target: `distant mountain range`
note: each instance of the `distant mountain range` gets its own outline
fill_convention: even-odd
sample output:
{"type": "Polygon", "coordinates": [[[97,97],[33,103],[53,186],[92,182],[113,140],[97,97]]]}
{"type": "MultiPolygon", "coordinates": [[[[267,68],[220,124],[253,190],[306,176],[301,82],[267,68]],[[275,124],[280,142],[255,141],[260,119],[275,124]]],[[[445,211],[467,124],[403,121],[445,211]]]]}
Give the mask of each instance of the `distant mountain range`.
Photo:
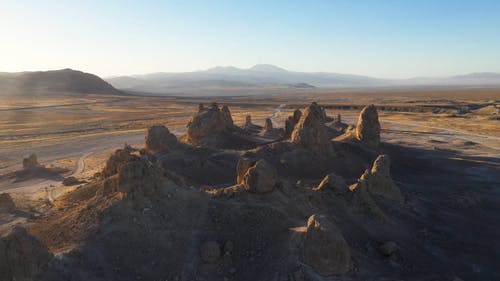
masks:
{"type": "Polygon", "coordinates": [[[175,73],[154,73],[150,74],[114,77],[105,79],[116,88],[131,91],[156,93],[181,92],[187,89],[203,88],[207,89],[214,88],[257,88],[274,87],[303,88],[326,87],[363,87],[386,86],[479,86],[500,85],[500,73],[478,73],[442,78],[429,78],[425,77],[406,79],[382,79],[365,76],[322,72],[300,72],[290,71],[273,65],[259,64],[247,69],[238,68],[230,66],[224,67],[219,66],[202,71],[175,73]]]}
{"type": "Polygon", "coordinates": [[[61,70],[29,72],[7,73],[0,73],[0,95],[32,95],[36,93],[50,94],[51,93],[76,93],[99,94],[123,94],[105,81],[96,75],[70,69],[64,69],[61,70]]]}
{"type": "Polygon", "coordinates": [[[31,95],[35,93],[82,93],[105,94],[121,94],[125,92],[161,94],[194,95],[213,95],[252,94],[268,91],[291,91],[304,89],[338,87],[402,87],[425,86],[470,86],[474,87],[489,86],[500,86],[500,73],[475,73],[444,78],[422,77],[407,79],[382,79],[365,76],[322,72],[313,73],[289,71],[276,66],[265,64],[259,64],[247,69],[232,67],[216,67],[201,71],[177,73],[156,73],[141,75],[111,77],[104,80],[95,75],[70,69],[47,71],[11,73],[0,73],[0,96],[9,94],[20,95],[31,95]]]}

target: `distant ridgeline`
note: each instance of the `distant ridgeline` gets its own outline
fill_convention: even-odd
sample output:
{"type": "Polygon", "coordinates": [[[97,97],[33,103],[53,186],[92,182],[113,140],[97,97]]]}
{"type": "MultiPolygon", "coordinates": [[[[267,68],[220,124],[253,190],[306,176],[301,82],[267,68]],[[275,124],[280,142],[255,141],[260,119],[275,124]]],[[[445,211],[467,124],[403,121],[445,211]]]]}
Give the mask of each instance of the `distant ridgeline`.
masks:
{"type": "Polygon", "coordinates": [[[100,94],[123,94],[105,81],[96,75],[70,69],[64,69],[61,70],[29,72],[9,73],[0,73],[0,95],[28,95],[36,93],[42,93],[46,94],[55,93],[77,93],[100,94]]]}

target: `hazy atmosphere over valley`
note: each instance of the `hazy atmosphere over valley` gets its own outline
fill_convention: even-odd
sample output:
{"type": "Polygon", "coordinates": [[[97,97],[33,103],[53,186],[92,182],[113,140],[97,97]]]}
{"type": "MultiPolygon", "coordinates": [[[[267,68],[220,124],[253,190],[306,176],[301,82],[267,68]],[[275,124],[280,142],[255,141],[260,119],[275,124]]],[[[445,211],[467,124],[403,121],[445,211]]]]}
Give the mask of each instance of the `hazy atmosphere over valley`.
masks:
{"type": "Polygon", "coordinates": [[[0,3],[0,281],[61,280],[278,281],[362,280],[500,280],[500,59],[500,3],[492,0],[468,1],[321,1],[91,1],[6,1],[0,3]]]}

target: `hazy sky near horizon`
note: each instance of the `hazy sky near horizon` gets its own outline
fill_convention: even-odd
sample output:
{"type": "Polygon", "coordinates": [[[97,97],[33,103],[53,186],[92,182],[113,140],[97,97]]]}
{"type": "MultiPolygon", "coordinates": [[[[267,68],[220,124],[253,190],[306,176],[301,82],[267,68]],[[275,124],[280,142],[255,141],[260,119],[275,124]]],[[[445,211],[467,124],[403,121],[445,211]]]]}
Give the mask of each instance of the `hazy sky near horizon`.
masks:
{"type": "Polygon", "coordinates": [[[259,63],[273,64],[290,70],[311,72],[322,71],[399,78],[419,76],[444,76],[474,72],[500,72],[500,1],[421,0],[339,1],[295,1],[291,0],[235,1],[127,1],[112,0],[106,1],[0,0],[0,70],[9,72],[69,68],[91,72],[102,76],[201,70],[216,66],[233,66],[246,68],[259,63]]]}

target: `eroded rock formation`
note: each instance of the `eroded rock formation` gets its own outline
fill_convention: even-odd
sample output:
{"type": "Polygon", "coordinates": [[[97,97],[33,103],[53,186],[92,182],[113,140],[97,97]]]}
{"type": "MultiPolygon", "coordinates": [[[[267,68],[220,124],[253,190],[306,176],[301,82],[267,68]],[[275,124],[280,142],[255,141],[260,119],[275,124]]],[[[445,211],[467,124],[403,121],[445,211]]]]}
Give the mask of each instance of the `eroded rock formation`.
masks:
{"type": "Polygon", "coordinates": [[[366,182],[367,186],[370,193],[376,194],[395,201],[401,202],[403,201],[403,197],[400,190],[396,185],[392,179],[390,173],[390,159],[388,155],[379,155],[374,162],[371,169],[363,174],[360,180],[366,182]]]}
{"type": "Polygon", "coordinates": [[[162,125],[156,125],[149,128],[146,135],[145,140],[145,147],[148,152],[154,153],[160,151],[168,151],[176,147],[178,143],[177,137],[168,130],[169,129],[162,125]]]}
{"type": "Polygon", "coordinates": [[[229,109],[221,110],[217,104],[212,104],[211,108],[203,109],[199,112],[191,119],[187,125],[187,133],[186,137],[188,142],[197,145],[206,143],[212,141],[213,139],[233,125],[231,116],[230,115],[229,109]]]}
{"type": "Polygon", "coordinates": [[[296,124],[291,136],[291,140],[298,145],[310,151],[323,155],[329,156],[334,155],[332,145],[328,136],[326,127],[324,124],[325,112],[320,106],[313,102],[310,106],[306,108],[298,123],[296,124]]]}
{"type": "Polygon", "coordinates": [[[313,215],[308,219],[307,223],[302,252],[302,260],[307,264],[313,267],[315,271],[324,276],[335,275],[343,275],[350,271],[353,267],[350,249],[342,234],[339,229],[328,220],[325,216],[319,215],[313,215]]]}
{"type": "Polygon", "coordinates": [[[298,109],[296,109],[293,114],[294,115],[289,116],[285,122],[285,135],[286,137],[290,137],[291,136],[296,124],[298,123],[302,115],[302,112],[298,109]]]}
{"type": "Polygon", "coordinates": [[[355,134],[356,138],[369,147],[373,149],[377,149],[380,142],[380,133],[381,127],[378,118],[377,108],[373,105],[369,105],[364,108],[359,115],[356,127],[355,134]]]}
{"type": "Polygon", "coordinates": [[[1,193],[0,196],[0,208],[9,209],[13,209],[15,208],[15,204],[11,197],[9,193],[1,193]]]}
{"type": "Polygon", "coordinates": [[[37,160],[37,155],[35,154],[31,154],[28,158],[24,158],[23,161],[23,168],[28,169],[40,166],[37,160]]]}

